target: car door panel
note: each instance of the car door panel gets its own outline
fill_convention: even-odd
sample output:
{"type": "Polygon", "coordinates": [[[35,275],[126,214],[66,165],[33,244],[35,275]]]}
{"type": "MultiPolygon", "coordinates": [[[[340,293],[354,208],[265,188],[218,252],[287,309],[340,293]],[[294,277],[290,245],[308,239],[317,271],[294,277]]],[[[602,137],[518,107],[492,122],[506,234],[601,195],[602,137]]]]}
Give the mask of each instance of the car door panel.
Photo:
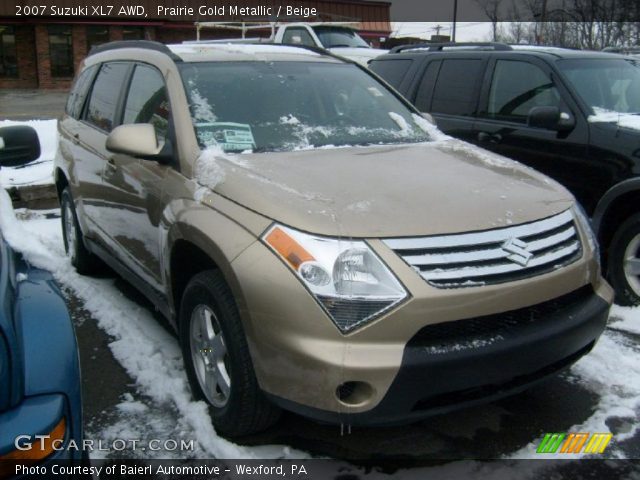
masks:
{"type": "MultiPolygon", "coordinates": [[[[173,168],[157,161],[135,158],[131,155],[110,153],[104,168],[102,176],[104,186],[108,193],[109,200],[103,207],[102,215],[109,239],[123,261],[140,277],[157,290],[162,290],[160,258],[159,225],[162,208],[162,195],[164,182],[168,169],[173,168]]],[[[154,123],[158,137],[163,137],[162,141],[167,141],[169,117],[168,100],[162,74],[151,66],[144,64],[136,64],[123,106],[122,123],[154,123]]]]}
{"type": "Polygon", "coordinates": [[[598,174],[597,168],[587,162],[589,134],[588,126],[570,95],[549,67],[537,59],[506,57],[496,55],[488,67],[481,95],[481,104],[471,141],[479,146],[529,165],[568,186],[580,200],[588,198],[589,178],[598,174]],[[569,115],[576,123],[571,131],[560,131],[527,126],[526,114],[535,106],[557,106],[564,115],[569,115]]]}
{"type": "Polygon", "coordinates": [[[445,133],[467,141],[471,140],[478,103],[478,92],[480,88],[480,80],[487,60],[459,55],[454,57],[433,60],[426,64],[412,100],[419,110],[431,114],[436,121],[439,128],[445,133]]]}

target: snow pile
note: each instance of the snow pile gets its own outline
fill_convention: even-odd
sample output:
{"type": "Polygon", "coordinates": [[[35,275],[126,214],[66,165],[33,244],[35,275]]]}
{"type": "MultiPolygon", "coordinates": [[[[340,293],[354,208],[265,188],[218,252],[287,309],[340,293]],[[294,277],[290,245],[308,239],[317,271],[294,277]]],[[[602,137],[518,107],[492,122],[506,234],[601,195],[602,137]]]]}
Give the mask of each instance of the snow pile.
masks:
{"type": "Polygon", "coordinates": [[[195,168],[195,177],[198,183],[212,190],[219,184],[223,182],[225,178],[225,173],[223,168],[220,164],[220,159],[227,158],[227,154],[219,146],[213,145],[204,150],[196,161],[195,168]]]}
{"type": "Polygon", "coordinates": [[[217,121],[217,117],[207,99],[201,95],[199,91],[195,86],[191,85],[190,92],[190,96],[191,106],[193,110],[193,117],[196,122],[208,122],[212,123],[217,121]]]}
{"type": "Polygon", "coordinates": [[[410,135],[413,130],[407,121],[400,115],[395,112],[388,112],[389,117],[397,124],[400,129],[401,135],[410,135]]]}
{"type": "MultiPolygon", "coordinates": [[[[219,458],[306,458],[306,454],[283,446],[241,447],[218,436],[211,425],[207,407],[204,402],[195,402],[191,397],[177,340],[160,326],[149,311],[123,297],[122,293],[113,285],[113,280],[84,277],[77,274],[64,254],[59,220],[47,222],[56,228],[40,228],[37,221],[20,222],[16,218],[8,195],[3,188],[0,192],[0,228],[7,242],[33,265],[51,271],[58,282],[70,289],[84,302],[84,306],[97,320],[98,326],[114,339],[109,346],[115,358],[135,381],[139,391],[161,405],[168,405],[177,411],[181,429],[188,431],[206,457],[219,458]]],[[[140,409],[140,405],[122,406],[129,414],[140,409]]]]}
{"type": "Polygon", "coordinates": [[[425,118],[420,115],[413,113],[412,117],[414,121],[423,131],[429,135],[432,140],[437,142],[442,141],[449,140],[452,138],[444,133],[434,124],[429,121],[425,118]]]}
{"type": "Polygon", "coordinates": [[[22,121],[0,120],[0,127],[19,125],[27,125],[33,127],[38,134],[41,148],[41,154],[38,159],[22,167],[4,167],[0,168],[0,186],[5,187],[25,185],[34,185],[49,184],[53,183],[53,160],[55,156],[58,144],[57,120],[36,120],[22,121]]]}
{"type": "Polygon", "coordinates": [[[597,107],[594,107],[594,115],[590,115],[587,120],[591,123],[616,123],[618,126],[635,130],[640,130],[640,115],[636,114],[622,113],[609,110],[597,107]]]}
{"type": "Polygon", "coordinates": [[[175,54],[179,55],[192,54],[190,55],[204,54],[215,51],[256,56],[262,54],[295,54],[313,56],[319,56],[319,54],[303,48],[273,44],[250,44],[226,43],[221,43],[199,44],[180,44],[168,45],[169,49],[175,54]]]}
{"type": "MultiPolygon", "coordinates": [[[[574,380],[598,395],[599,400],[591,416],[581,424],[572,426],[569,432],[614,433],[614,440],[607,449],[608,457],[624,458],[624,454],[616,448],[616,443],[632,438],[640,429],[640,423],[637,413],[640,408],[640,365],[637,345],[621,332],[640,333],[640,308],[629,308],[614,306],[608,327],[590,354],[579,360],[570,370],[574,380]],[[620,418],[627,420],[630,426],[627,432],[611,432],[607,419],[620,418]]],[[[513,459],[532,458],[541,458],[535,453],[541,439],[538,439],[508,457],[513,459]]],[[[558,454],[545,454],[544,458],[567,459],[566,455],[558,454]]],[[[586,454],[572,454],[571,459],[580,459],[586,454]]]]}

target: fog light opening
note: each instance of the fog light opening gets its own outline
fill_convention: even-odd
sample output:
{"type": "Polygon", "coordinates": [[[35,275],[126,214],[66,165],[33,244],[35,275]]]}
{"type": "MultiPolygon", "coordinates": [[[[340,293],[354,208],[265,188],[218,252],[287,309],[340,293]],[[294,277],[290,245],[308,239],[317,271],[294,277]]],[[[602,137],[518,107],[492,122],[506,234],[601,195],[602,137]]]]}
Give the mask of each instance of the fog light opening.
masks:
{"type": "Polygon", "coordinates": [[[373,395],[374,391],[373,387],[369,384],[365,382],[355,381],[348,381],[343,383],[336,388],[336,396],[339,401],[345,405],[354,406],[363,404],[369,401],[373,395]]]}

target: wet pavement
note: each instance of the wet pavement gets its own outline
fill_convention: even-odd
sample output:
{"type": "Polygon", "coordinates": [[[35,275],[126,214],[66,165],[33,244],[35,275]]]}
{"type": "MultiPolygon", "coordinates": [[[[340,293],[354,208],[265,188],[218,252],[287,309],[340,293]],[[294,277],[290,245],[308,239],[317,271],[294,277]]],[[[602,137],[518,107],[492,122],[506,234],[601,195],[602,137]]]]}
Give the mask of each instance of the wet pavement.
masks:
{"type": "MultiPolygon", "coordinates": [[[[373,428],[352,428],[350,434],[341,431],[340,426],[321,424],[290,413],[285,413],[279,423],[265,432],[243,439],[238,443],[249,446],[283,444],[318,456],[326,456],[358,462],[400,463],[404,466],[417,466],[463,459],[494,459],[507,456],[533,442],[538,442],[546,432],[565,432],[587,420],[595,410],[599,396],[581,384],[580,378],[566,372],[520,394],[493,403],[433,417],[419,423],[397,427],[373,428]]],[[[119,414],[117,407],[126,393],[138,400],[135,383],[112,355],[108,345],[113,340],[97,326],[96,321],[74,294],[65,291],[76,326],[82,364],[85,423],[90,431],[97,432],[114,422],[119,414]]],[[[124,297],[151,311],[153,307],[132,287],[107,271],[104,276],[116,278],[115,284],[124,297]]],[[[628,458],[640,458],[640,434],[615,445],[628,458]]],[[[612,417],[606,423],[614,433],[627,431],[636,420],[612,417]]],[[[628,342],[640,344],[640,336],[621,331],[628,342]]],[[[158,314],[154,315],[167,332],[171,330],[167,322],[158,314]]],[[[141,399],[148,404],[154,404],[152,399],[141,399]]],[[[166,410],[165,415],[176,414],[166,410]]]]}
{"type": "Polygon", "coordinates": [[[0,120],[35,120],[54,119],[59,117],[63,114],[68,94],[67,90],[32,90],[0,89],[0,120]]]}

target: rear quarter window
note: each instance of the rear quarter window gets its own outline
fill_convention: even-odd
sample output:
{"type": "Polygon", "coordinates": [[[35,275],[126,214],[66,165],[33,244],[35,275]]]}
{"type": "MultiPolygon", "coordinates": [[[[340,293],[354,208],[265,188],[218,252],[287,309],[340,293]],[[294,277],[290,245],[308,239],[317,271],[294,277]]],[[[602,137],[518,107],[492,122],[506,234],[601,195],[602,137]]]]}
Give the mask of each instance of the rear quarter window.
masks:
{"type": "Polygon", "coordinates": [[[78,77],[73,86],[68,97],[65,112],[70,116],[76,119],[80,117],[86,96],[98,66],[94,65],[84,70],[78,77]]]}
{"type": "Polygon", "coordinates": [[[413,59],[389,59],[387,60],[375,60],[370,63],[370,69],[380,76],[391,85],[395,88],[398,89],[401,83],[413,62],[413,59]]]}

